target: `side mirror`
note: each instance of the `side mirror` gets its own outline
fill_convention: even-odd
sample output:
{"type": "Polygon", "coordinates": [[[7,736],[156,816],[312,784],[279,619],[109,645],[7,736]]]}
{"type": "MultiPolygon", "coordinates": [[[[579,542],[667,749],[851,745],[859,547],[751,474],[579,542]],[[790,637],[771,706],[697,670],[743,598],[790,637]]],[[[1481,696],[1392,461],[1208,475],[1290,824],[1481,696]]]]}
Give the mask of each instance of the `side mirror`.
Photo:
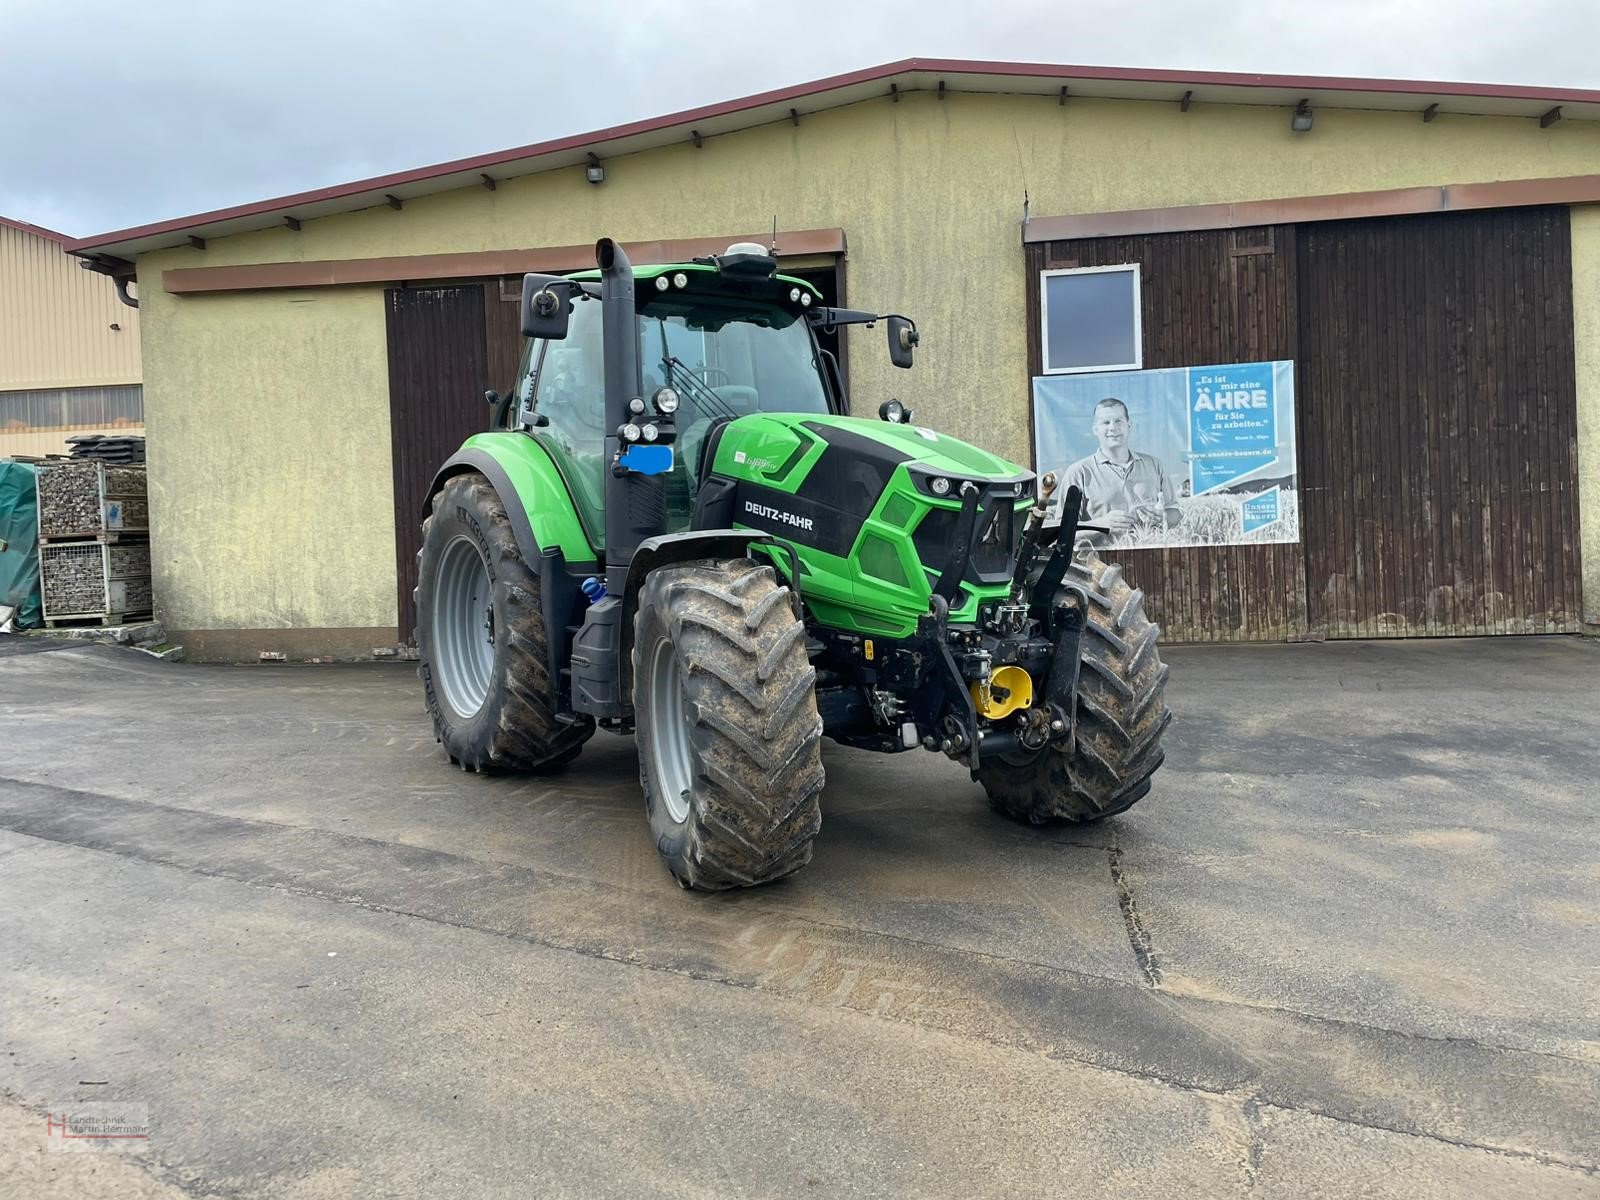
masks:
{"type": "Polygon", "coordinates": [[[574,285],[564,277],[531,273],[524,276],[521,301],[521,331],[524,336],[560,341],[567,336],[572,306],[571,292],[574,285]]]}
{"type": "Polygon", "coordinates": [[[890,316],[886,318],[887,334],[891,361],[897,368],[910,368],[913,364],[913,352],[920,339],[914,323],[908,318],[900,316],[890,316]]]}

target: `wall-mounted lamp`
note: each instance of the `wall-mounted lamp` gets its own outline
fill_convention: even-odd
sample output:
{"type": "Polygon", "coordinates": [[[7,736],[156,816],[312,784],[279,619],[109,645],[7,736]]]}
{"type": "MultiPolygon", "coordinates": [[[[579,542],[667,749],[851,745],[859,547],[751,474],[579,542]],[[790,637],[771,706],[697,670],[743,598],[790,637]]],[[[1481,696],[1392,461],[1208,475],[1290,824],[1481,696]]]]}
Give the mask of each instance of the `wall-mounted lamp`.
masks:
{"type": "Polygon", "coordinates": [[[1311,130],[1313,125],[1313,114],[1307,99],[1301,99],[1295,109],[1291,117],[1291,130],[1297,132],[1305,132],[1311,130]]]}
{"type": "Polygon", "coordinates": [[[592,153],[588,155],[588,164],[585,171],[585,178],[589,183],[598,185],[604,181],[606,176],[605,169],[596,155],[592,153]]]}

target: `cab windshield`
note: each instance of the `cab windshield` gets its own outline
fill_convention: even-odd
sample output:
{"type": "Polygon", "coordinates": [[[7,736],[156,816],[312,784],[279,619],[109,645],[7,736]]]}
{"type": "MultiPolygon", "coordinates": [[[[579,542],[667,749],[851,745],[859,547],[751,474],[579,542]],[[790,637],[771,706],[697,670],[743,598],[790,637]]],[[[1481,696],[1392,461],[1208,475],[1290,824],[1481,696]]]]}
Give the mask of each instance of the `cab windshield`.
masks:
{"type": "Polygon", "coordinates": [[[680,393],[679,428],[685,431],[700,422],[761,412],[828,412],[828,405],[815,348],[803,321],[777,307],[732,305],[680,294],[650,303],[641,314],[641,362],[646,397],[665,384],[680,393]]]}

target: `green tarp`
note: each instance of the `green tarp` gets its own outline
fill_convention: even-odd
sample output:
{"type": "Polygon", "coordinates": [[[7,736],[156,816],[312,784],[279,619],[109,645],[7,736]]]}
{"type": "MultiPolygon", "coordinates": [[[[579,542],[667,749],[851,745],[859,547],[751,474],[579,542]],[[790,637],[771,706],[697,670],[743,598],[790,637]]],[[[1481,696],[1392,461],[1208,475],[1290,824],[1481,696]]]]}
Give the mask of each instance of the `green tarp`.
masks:
{"type": "Polygon", "coordinates": [[[15,628],[31,628],[42,624],[37,536],[37,505],[36,468],[27,464],[0,460],[0,608],[16,608],[15,628]]]}

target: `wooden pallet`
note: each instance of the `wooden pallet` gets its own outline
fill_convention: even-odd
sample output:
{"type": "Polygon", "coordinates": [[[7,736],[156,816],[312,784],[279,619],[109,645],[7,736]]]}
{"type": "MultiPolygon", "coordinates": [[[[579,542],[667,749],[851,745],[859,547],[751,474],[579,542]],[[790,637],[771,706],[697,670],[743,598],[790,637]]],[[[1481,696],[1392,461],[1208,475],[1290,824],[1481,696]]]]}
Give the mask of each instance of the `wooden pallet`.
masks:
{"type": "Polygon", "coordinates": [[[42,545],[48,545],[73,542],[104,542],[110,544],[145,542],[149,540],[149,530],[91,531],[38,536],[37,542],[42,545]]]}
{"type": "Polygon", "coordinates": [[[59,615],[45,618],[45,625],[49,628],[72,628],[113,626],[147,622],[153,619],[152,611],[98,614],[92,613],[59,615]]]}

